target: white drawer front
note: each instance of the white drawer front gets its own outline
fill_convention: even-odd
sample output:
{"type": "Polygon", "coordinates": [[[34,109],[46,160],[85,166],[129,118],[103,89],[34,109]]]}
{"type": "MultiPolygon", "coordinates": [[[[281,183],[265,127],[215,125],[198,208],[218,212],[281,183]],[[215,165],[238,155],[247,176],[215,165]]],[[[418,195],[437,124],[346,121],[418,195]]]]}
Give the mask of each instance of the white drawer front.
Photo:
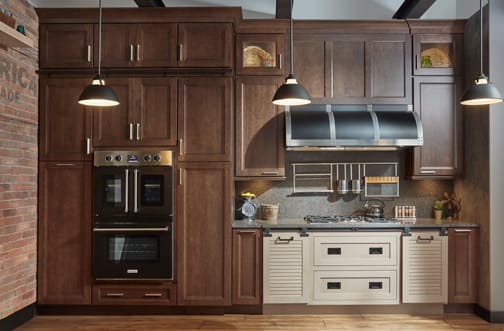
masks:
{"type": "Polygon", "coordinates": [[[386,271],[314,271],[314,299],[313,304],[383,304],[381,303],[394,304],[399,303],[397,276],[397,271],[391,270],[386,271]]]}
{"type": "Polygon", "coordinates": [[[369,233],[362,235],[352,235],[347,233],[337,236],[320,236],[314,237],[314,266],[393,266],[398,265],[399,261],[398,254],[399,239],[400,233],[395,233],[388,235],[369,233]]]}

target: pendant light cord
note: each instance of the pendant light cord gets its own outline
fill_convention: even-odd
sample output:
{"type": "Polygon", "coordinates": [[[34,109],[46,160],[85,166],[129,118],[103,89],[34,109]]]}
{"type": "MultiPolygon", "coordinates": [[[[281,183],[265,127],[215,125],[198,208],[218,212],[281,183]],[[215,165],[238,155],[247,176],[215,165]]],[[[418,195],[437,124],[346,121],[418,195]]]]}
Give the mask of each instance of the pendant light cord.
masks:
{"type": "Polygon", "coordinates": [[[290,0],[290,73],[292,74],[294,73],[293,54],[293,10],[293,4],[294,0],[290,0]]]}
{"type": "Polygon", "coordinates": [[[482,0],[480,0],[480,76],[483,76],[483,13],[482,0]]]}
{"type": "Polygon", "coordinates": [[[102,23],[102,0],[99,0],[99,23],[98,42],[98,76],[102,77],[101,76],[101,43],[102,23]]]}

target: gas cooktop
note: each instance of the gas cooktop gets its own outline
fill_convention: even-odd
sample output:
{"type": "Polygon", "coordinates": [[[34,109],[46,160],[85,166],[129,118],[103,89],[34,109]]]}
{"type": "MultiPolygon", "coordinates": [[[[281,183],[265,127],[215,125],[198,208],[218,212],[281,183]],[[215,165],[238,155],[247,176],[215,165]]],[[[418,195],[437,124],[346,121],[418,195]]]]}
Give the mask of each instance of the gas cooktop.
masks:
{"type": "Polygon", "coordinates": [[[303,219],[309,223],[314,224],[340,223],[399,223],[400,220],[393,218],[382,218],[363,216],[341,216],[337,215],[333,216],[322,216],[308,215],[303,219]]]}

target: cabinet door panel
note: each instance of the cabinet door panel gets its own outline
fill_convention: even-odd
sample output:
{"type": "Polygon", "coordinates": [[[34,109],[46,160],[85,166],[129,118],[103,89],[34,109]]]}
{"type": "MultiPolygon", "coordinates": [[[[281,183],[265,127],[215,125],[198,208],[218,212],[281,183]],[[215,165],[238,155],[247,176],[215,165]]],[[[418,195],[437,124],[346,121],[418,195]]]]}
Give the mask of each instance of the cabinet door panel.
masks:
{"type": "Polygon", "coordinates": [[[93,65],[92,58],[93,46],[93,24],[40,24],[40,68],[61,68],[65,67],[80,68],[91,68],[93,65]]]}
{"type": "Polygon", "coordinates": [[[462,173],[463,169],[462,140],[462,110],[459,104],[461,89],[461,85],[455,77],[426,77],[414,77],[414,110],[419,112],[423,127],[424,145],[413,150],[412,163],[408,168],[408,177],[419,177],[454,176],[462,173]]]}
{"type": "Polygon", "coordinates": [[[105,82],[113,88],[119,99],[120,103],[117,107],[102,108],[94,111],[93,118],[93,127],[94,145],[111,147],[120,146],[129,146],[134,144],[133,138],[134,136],[133,128],[129,129],[134,125],[133,108],[133,103],[134,96],[133,92],[134,86],[131,84],[129,79],[115,78],[105,78],[105,82]]]}
{"type": "Polygon", "coordinates": [[[448,303],[477,303],[478,274],[479,267],[478,262],[478,244],[479,230],[476,228],[449,228],[449,241],[448,252],[449,256],[448,277],[448,303]]]}
{"type": "Polygon", "coordinates": [[[41,160],[77,161],[82,160],[91,160],[91,155],[87,153],[87,139],[91,139],[91,111],[85,107],[78,104],[78,99],[86,85],[90,84],[90,79],[84,78],[51,78],[41,77],[40,82],[40,135],[39,154],[41,160]]]}
{"type": "Polygon", "coordinates": [[[332,78],[327,76],[325,65],[325,41],[323,40],[311,38],[304,36],[303,37],[295,40],[293,52],[294,54],[294,72],[299,83],[305,87],[314,101],[318,98],[322,99],[326,97],[326,82],[332,78]]]}
{"type": "Polygon", "coordinates": [[[135,57],[137,62],[137,66],[148,67],[176,67],[177,63],[177,49],[176,45],[177,31],[177,26],[175,23],[169,24],[163,24],[157,23],[155,24],[138,24],[137,29],[135,51],[135,57]]]}
{"type": "Polygon", "coordinates": [[[218,77],[214,78],[195,77],[179,79],[178,131],[180,140],[179,161],[231,161],[232,135],[231,121],[232,117],[232,102],[231,79],[218,77]]]}
{"type": "Polygon", "coordinates": [[[91,163],[60,164],[54,163],[41,163],[39,178],[39,221],[38,264],[38,304],[91,304],[91,231],[91,224],[92,220],[91,211],[91,163]]]}
{"type": "Polygon", "coordinates": [[[232,27],[230,23],[180,23],[178,27],[178,40],[180,49],[179,60],[179,66],[184,67],[233,67],[233,41],[232,27]]]}
{"type": "Polygon", "coordinates": [[[177,254],[178,305],[227,305],[231,303],[231,219],[232,209],[230,204],[232,180],[230,163],[208,162],[193,162],[189,163],[179,163],[179,170],[180,182],[176,189],[177,205],[176,245],[177,254]]]}
{"type": "MultiPolygon", "coordinates": [[[[132,24],[102,24],[102,48],[101,65],[104,67],[127,67],[134,66],[135,62],[135,53],[136,37],[135,33],[136,29],[136,25],[132,24]]],[[[96,44],[95,49],[98,50],[98,27],[95,27],[95,36],[96,44]]],[[[96,50],[95,55],[95,63],[98,63],[98,53],[96,50]]]]}
{"type": "Polygon", "coordinates": [[[285,176],[284,155],[284,122],[283,109],[272,104],[271,100],[276,90],[282,83],[281,77],[241,77],[236,80],[237,105],[236,118],[236,176],[285,176]]]}
{"type": "Polygon", "coordinates": [[[330,61],[329,65],[330,71],[327,76],[328,80],[327,84],[330,92],[329,97],[338,99],[342,102],[345,100],[351,100],[354,98],[364,98],[366,95],[365,66],[366,68],[365,49],[365,45],[364,41],[354,40],[334,40],[327,44],[330,61]]]}
{"type": "Polygon", "coordinates": [[[411,104],[411,66],[410,55],[411,49],[409,36],[385,36],[368,41],[366,45],[367,69],[368,82],[367,95],[372,100],[380,99],[382,103],[398,103],[411,104]]]}
{"type": "Polygon", "coordinates": [[[140,124],[139,144],[152,146],[175,145],[177,136],[176,127],[177,89],[177,82],[175,78],[146,78],[136,80],[136,85],[135,89],[137,104],[135,114],[135,125],[140,124]]]}
{"type": "Polygon", "coordinates": [[[261,304],[262,280],[261,274],[262,270],[262,229],[249,229],[245,230],[237,229],[233,231],[233,260],[232,267],[233,269],[232,304],[261,304]]]}

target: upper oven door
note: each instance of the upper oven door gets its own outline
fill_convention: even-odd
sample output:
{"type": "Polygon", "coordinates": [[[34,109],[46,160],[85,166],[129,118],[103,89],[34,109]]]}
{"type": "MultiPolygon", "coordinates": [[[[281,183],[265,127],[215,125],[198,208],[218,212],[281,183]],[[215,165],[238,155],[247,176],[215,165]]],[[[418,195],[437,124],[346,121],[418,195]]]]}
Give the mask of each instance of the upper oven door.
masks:
{"type": "Polygon", "coordinates": [[[107,166],[94,168],[94,205],[95,225],[103,225],[108,226],[113,225],[152,226],[162,224],[168,224],[172,217],[173,195],[173,170],[171,166],[139,167],[120,167],[107,166]]]}

